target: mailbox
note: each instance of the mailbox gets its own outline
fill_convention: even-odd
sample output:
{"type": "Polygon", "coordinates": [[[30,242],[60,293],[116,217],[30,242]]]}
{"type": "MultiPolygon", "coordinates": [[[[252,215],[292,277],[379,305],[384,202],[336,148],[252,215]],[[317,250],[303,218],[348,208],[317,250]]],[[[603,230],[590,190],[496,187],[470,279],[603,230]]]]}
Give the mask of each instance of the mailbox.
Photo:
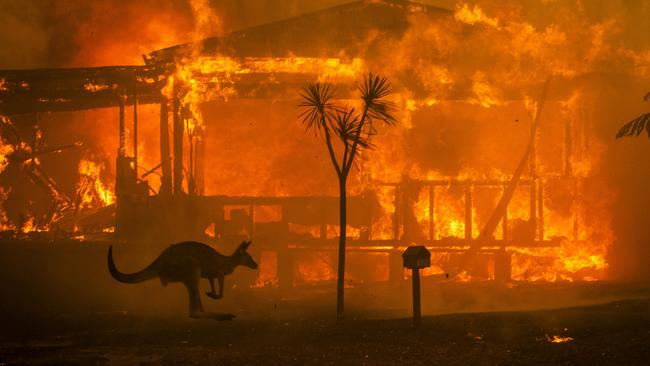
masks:
{"type": "Polygon", "coordinates": [[[413,287],[412,291],[413,295],[413,325],[416,329],[420,328],[421,320],[420,289],[420,269],[430,267],[430,252],[423,246],[409,246],[402,255],[404,267],[412,270],[412,281],[413,287]]]}
{"type": "Polygon", "coordinates": [[[402,255],[404,267],[412,270],[421,269],[425,268],[430,267],[430,252],[423,246],[409,246],[402,255]]]}

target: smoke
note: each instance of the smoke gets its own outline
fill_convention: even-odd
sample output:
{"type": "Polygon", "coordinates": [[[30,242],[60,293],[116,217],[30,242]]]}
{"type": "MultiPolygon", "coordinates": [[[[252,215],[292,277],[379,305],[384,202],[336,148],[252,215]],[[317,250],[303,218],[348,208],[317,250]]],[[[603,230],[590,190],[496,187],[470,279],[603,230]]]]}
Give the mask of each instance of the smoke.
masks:
{"type": "Polygon", "coordinates": [[[85,1],[81,0],[59,1],[53,0],[33,1],[7,0],[0,3],[0,42],[7,51],[0,53],[0,69],[60,67],[85,67],[127,64],[143,64],[142,56],[152,51],[182,43],[196,41],[202,38],[312,11],[346,2],[345,0],[323,0],[319,2],[272,0],[184,0],[180,1],[148,0],[138,1],[112,0],[85,1]]]}
{"type": "Polygon", "coordinates": [[[15,0],[10,0],[0,3],[0,31],[3,45],[10,45],[12,52],[3,52],[0,56],[0,68],[66,67],[95,66],[122,64],[142,64],[141,56],[153,50],[189,40],[189,34],[193,29],[193,20],[190,6],[184,2],[171,2],[159,0],[148,0],[135,2],[118,0],[108,1],[39,1],[27,2],[15,0]]]}

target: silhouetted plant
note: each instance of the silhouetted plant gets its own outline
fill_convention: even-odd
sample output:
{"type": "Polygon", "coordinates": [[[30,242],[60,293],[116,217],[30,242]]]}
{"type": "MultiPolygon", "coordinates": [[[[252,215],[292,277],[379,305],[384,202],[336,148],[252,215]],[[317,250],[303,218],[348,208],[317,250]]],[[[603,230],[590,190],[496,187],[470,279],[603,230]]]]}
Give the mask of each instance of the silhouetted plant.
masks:
{"type": "Polygon", "coordinates": [[[344,285],[347,213],[346,204],[347,200],[346,189],[347,179],[354,160],[360,150],[374,148],[369,139],[376,133],[374,126],[374,121],[380,121],[390,125],[395,124],[396,120],[394,116],[395,108],[393,103],[385,99],[391,92],[391,85],[387,77],[376,76],[371,73],[364,78],[363,84],[359,88],[360,95],[363,105],[360,112],[352,107],[336,105],[333,101],[336,89],[330,84],[312,83],[305,87],[300,95],[303,100],[299,107],[306,109],[299,115],[308,130],[313,130],[316,136],[322,135],[325,141],[331,161],[336,171],[339,180],[340,200],[340,229],[338,259],[337,292],[337,319],[342,319],[344,314],[344,285]],[[334,141],[338,141],[340,145],[335,147],[334,141]]]}
{"type": "MultiPolygon", "coordinates": [[[[642,115],[627,123],[617,132],[616,138],[620,138],[630,136],[634,137],[639,135],[645,130],[650,139],[650,113],[642,115]]],[[[650,101],[650,92],[644,98],[645,101],[650,101]]]]}

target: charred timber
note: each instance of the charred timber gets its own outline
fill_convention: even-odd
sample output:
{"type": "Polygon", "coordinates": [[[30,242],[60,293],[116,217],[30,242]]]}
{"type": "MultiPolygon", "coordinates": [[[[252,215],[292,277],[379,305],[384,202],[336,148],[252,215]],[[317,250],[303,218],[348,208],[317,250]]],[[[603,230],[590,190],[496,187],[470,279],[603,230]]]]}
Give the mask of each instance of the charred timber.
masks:
{"type": "Polygon", "coordinates": [[[133,90],[137,87],[139,102],[144,104],[155,103],[160,100],[161,89],[166,84],[166,74],[170,71],[152,66],[114,66],[110,67],[53,69],[11,70],[0,70],[0,108],[4,113],[11,114],[51,111],[69,111],[119,106],[118,94],[123,93],[127,95],[126,104],[133,104],[133,90]]]}

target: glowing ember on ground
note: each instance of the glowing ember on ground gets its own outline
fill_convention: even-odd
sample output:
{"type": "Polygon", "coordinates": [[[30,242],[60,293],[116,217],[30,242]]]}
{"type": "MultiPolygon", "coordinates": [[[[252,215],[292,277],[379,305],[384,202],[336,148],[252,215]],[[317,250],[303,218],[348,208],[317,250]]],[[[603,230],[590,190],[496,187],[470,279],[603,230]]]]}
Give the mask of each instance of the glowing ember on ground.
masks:
{"type": "Polygon", "coordinates": [[[569,336],[564,336],[554,335],[551,337],[547,335],[546,336],[546,341],[549,343],[566,343],[574,341],[574,338],[569,336]]]}

